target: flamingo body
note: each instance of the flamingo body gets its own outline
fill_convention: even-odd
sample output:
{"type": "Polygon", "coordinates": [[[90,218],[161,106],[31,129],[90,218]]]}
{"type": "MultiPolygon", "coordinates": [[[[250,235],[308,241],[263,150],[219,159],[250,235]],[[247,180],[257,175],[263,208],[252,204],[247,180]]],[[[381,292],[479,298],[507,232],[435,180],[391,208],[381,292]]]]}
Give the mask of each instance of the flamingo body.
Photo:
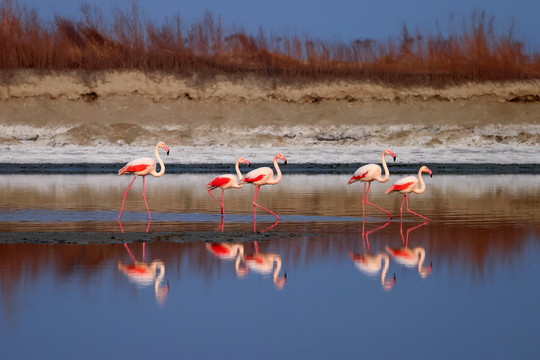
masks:
{"type": "Polygon", "coordinates": [[[287,159],[279,152],[274,158],[273,163],[275,170],[276,168],[277,175],[275,179],[273,170],[269,167],[261,167],[251,171],[242,179],[242,183],[248,183],[252,184],[256,186],[253,202],[254,208],[254,232],[256,228],[256,206],[266,211],[275,216],[276,220],[280,220],[279,216],[275,213],[268,209],[263,207],[256,202],[257,196],[261,185],[274,185],[279,183],[281,179],[282,175],[281,171],[277,162],[278,159],[282,160],[287,165],[287,159]]]}
{"type": "Polygon", "coordinates": [[[418,180],[416,177],[412,176],[408,176],[397,181],[386,191],[387,194],[392,192],[394,191],[398,191],[404,194],[412,192],[414,189],[418,187],[418,180]]]}
{"type": "Polygon", "coordinates": [[[216,177],[212,180],[206,185],[209,195],[213,197],[216,202],[220,205],[221,209],[222,217],[225,214],[224,209],[224,190],[232,188],[239,188],[243,187],[243,184],[237,181],[244,179],[239,169],[239,164],[243,163],[249,166],[250,165],[249,161],[243,158],[238,158],[235,164],[235,168],[237,175],[229,174],[221,175],[216,177]],[[221,202],[212,195],[211,191],[217,188],[222,188],[222,197],[221,202]]]}
{"type": "Polygon", "coordinates": [[[225,190],[230,188],[235,185],[237,185],[237,181],[235,176],[233,175],[222,175],[215,178],[205,186],[208,188],[214,189],[220,187],[225,190]]]}
{"type": "Polygon", "coordinates": [[[410,249],[406,247],[399,249],[393,249],[387,246],[386,249],[389,254],[394,258],[394,260],[400,264],[410,268],[417,267],[418,271],[422,278],[426,278],[430,273],[432,269],[432,265],[430,263],[429,267],[422,267],[425,260],[425,250],[421,247],[410,249]]]}
{"type": "Polygon", "coordinates": [[[418,172],[418,177],[412,176],[408,176],[400,179],[393,184],[386,192],[388,194],[392,192],[397,191],[405,195],[400,209],[400,216],[402,220],[402,209],[405,202],[407,205],[407,211],[424,219],[429,222],[429,219],[417,213],[410,210],[408,206],[408,202],[407,194],[411,193],[415,193],[420,194],[424,192],[426,187],[422,177],[422,173],[425,172],[432,176],[432,171],[426,166],[422,166],[418,172]]]}
{"type": "Polygon", "coordinates": [[[140,158],[133,160],[129,162],[122,168],[118,172],[119,175],[126,174],[133,174],[139,176],[144,176],[150,174],[151,171],[155,171],[156,167],[156,163],[153,159],[148,157],[143,157],[145,158],[140,158]]]}
{"type": "Polygon", "coordinates": [[[257,169],[253,170],[246,175],[243,180],[246,183],[250,183],[257,186],[267,184],[267,180],[273,178],[273,171],[271,168],[267,167],[262,167],[257,169]]]}
{"type": "MultiPolygon", "coordinates": [[[[165,167],[159,155],[158,150],[161,148],[165,150],[168,156],[169,152],[169,148],[162,142],[158,142],[155,148],[155,155],[159,163],[161,168],[159,172],[156,172],[156,164],[155,160],[149,157],[139,158],[128,162],[125,166],[118,170],[118,175],[129,174],[135,175],[135,176],[125,192],[124,195],[120,212],[118,218],[119,223],[120,219],[127,194],[132,185],[138,176],[142,176],[143,182],[143,197],[146,206],[149,219],[151,222],[151,217],[145,194],[145,176],[149,174],[155,177],[161,177],[165,172],[165,167]]],[[[147,233],[149,228],[150,222],[148,222],[147,233]]],[[[123,233],[123,230],[120,222],[121,229],[123,233]]]]}
{"type": "Polygon", "coordinates": [[[351,184],[358,181],[364,182],[364,187],[362,199],[363,217],[365,219],[365,209],[364,204],[366,203],[384,212],[391,218],[393,217],[389,212],[382,208],[372,203],[368,200],[371,184],[375,179],[379,182],[384,183],[389,180],[389,173],[387,165],[385,159],[385,155],[391,155],[395,162],[396,156],[390,149],[387,149],[382,152],[381,157],[381,162],[384,168],[386,176],[382,177],[382,170],[380,166],[372,163],[364,165],[357,169],[353,175],[349,180],[347,184],[351,184]],[[367,189],[366,193],[366,184],[369,184],[367,189]]]}
{"type": "Polygon", "coordinates": [[[347,183],[350,184],[358,181],[367,182],[371,182],[377,178],[381,178],[382,170],[380,166],[376,164],[367,164],[357,169],[351,178],[347,183]]]}

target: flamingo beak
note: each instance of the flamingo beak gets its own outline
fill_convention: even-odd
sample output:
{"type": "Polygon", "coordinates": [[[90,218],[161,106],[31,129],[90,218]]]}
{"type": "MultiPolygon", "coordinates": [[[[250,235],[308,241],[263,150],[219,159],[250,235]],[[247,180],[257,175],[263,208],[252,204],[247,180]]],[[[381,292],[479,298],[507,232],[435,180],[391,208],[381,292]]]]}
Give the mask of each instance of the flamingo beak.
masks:
{"type": "Polygon", "coordinates": [[[397,157],[395,154],[393,157],[394,162],[395,162],[397,157]]]}

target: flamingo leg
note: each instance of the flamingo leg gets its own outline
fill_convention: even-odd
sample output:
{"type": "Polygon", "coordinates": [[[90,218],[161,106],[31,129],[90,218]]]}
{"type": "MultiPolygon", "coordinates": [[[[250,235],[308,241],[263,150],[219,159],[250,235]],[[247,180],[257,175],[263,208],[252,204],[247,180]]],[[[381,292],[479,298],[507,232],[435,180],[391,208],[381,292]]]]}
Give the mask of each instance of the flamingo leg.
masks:
{"type": "Polygon", "coordinates": [[[367,192],[365,199],[365,202],[369,205],[370,205],[384,212],[388,215],[390,219],[392,219],[392,215],[389,212],[382,208],[374,204],[369,202],[368,199],[371,183],[370,181],[367,192]]]}
{"type": "MultiPolygon", "coordinates": [[[[119,222],[122,213],[125,201],[127,194],[131,187],[137,177],[138,176],[135,176],[125,192],[124,195],[120,212],[118,218],[119,222]]],[[[143,179],[144,181],[144,178],[143,179]]]]}
{"type": "Polygon", "coordinates": [[[270,213],[275,216],[277,220],[280,220],[280,218],[277,214],[266,208],[256,203],[256,200],[260,186],[257,186],[253,202],[254,208],[254,216],[256,213],[256,208],[254,207],[258,207],[270,213]]]}
{"type": "MultiPolygon", "coordinates": [[[[409,209],[408,202],[408,200],[406,201],[407,205],[407,210],[408,212],[418,216],[422,218],[427,221],[429,221],[429,219],[409,209]]],[[[406,195],[405,196],[406,198],[406,195]]]]}
{"type": "Polygon", "coordinates": [[[407,198],[407,194],[404,194],[404,198],[401,205],[400,210],[400,221],[402,221],[402,212],[403,206],[405,202],[405,201],[407,198]]]}
{"type": "MultiPolygon", "coordinates": [[[[209,189],[211,190],[208,190],[209,195],[212,196],[213,199],[220,205],[221,209],[221,212],[223,216],[224,214],[224,207],[222,203],[220,203],[218,199],[214,197],[214,195],[210,192],[214,189],[209,189]]],[[[223,192],[222,194],[222,202],[223,200],[223,192]]]]}
{"type": "Polygon", "coordinates": [[[224,190],[222,187],[222,192],[221,205],[222,203],[221,208],[222,216],[226,215],[225,214],[224,209],[224,190]]]}
{"type": "Polygon", "coordinates": [[[143,197],[147,210],[148,215],[150,220],[151,220],[151,217],[149,209],[146,198],[145,193],[145,178],[143,175],[143,197]]]}

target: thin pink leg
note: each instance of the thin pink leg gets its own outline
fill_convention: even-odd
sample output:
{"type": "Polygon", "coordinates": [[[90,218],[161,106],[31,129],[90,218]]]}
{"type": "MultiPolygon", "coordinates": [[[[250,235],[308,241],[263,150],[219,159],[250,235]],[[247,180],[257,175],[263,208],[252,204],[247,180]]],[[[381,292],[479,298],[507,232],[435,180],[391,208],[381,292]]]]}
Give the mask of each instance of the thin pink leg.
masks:
{"type": "MultiPolygon", "coordinates": [[[[255,193],[253,204],[254,206],[255,207],[258,207],[264,210],[265,210],[273,215],[279,220],[280,220],[280,217],[275,213],[268,209],[263,207],[260,205],[256,203],[256,200],[260,186],[257,186],[255,193]]],[[[254,207],[254,212],[257,210],[255,208],[254,207]]]]}
{"type": "Polygon", "coordinates": [[[136,259],[133,254],[130,250],[127,244],[128,243],[124,243],[124,246],[128,252],[129,255],[133,262],[135,263],[137,262],[136,259]]]}
{"type": "Polygon", "coordinates": [[[137,177],[136,175],[128,187],[124,194],[124,195],[120,212],[118,218],[119,222],[122,213],[125,201],[126,196],[132,185],[137,177]]]}
{"type": "Polygon", "coordinates": [[[225,215],[224,208],[224,190],[222,187],[222,192],[221,205],[222,203],[221,207],[222,215],[223,216],[225,215]]]}
{"type": "Polygon", "coordinates": [[[390,219],[392,219],[392,215],[389,212],[382,208],[374,204],[369,202],[368,199],[371,183],[370,181],[368,188],[367,193],[365,200],[367,204],[372,206],[384,212],[388,215],[390,219]]]}
{"type": "Polygon", "coordinates": [[[404,194],[404,198],[402,202],[402,204],[400,208],[400,221],[402,221],[402,212],[403,206],[405,202],[405,201],[407,198],[407,194],[404,194]]]}
{"type": "Polygon", "coordinates": [[[143,242],[143,252],[142,261],[144,264],[145,260],[145,247],[146,243],[143,242]]]}
{"type": "Polygon", "coordinates": [[[145,178],[143,175],[143,197],[147,210],[148,215],[150,220],[151,220],[151,217],[147,202],[145,194],[145,178]]]}
{"type": "MultiPolygon", "coordinates": [[[[214,189],[209,189],[211,190],[208,190],[209,195],[213,197],[212,198],[220,205],[222,215],[224,215],[224,208],[222,203],[220,203],[218,199],[214,197],[212,193],[210,192],[214,189]]],[[[222,202],[223,200],[223,192],[222,194],[222,202]]]]}
{"type": "Polygon", "coordinates": [[[429,221],[429,219],[417,213],[410,210],[408,206],[408,199],[407,201],[407,210],[408,212],[418,216],[422,218],[427,221],[429,221]]]}

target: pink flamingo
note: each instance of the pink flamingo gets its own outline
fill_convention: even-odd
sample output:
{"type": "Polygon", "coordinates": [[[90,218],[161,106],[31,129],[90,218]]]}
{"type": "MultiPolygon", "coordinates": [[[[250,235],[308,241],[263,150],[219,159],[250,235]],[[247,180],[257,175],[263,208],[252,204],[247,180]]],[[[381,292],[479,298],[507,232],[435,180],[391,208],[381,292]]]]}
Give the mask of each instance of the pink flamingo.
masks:
{"type": "Polygon", "coordinates": [[[250,162],[243,158],[239,158],[236,162],[235,167],[238,178],[232,174],[221,175],[215,178],[205,186],[209,189],[208,192],[221,207],[221,213],[223,217],[225,215],[224,210],[224,190],[232,188],[243,188],[243,183],[238,184],[238,181],[242,181],[243,177],[239,169],[239,164],[243,163],[249,166],[250,162]],[[219,187],[222,191],[221,202],[212,195],[211,191],[219,187]]]}
{"type": "Polygon", "coordinates": [[[137,176],[142,176],[143,184],[143,197],[147,210],[150,222],[151,221],[151,217],[145,194],[145,176],[149,174],[153,175],[155,177],[161,177],[165,172],[165,167],[158,153],[158,149],[163,148],[166,152],[168,156],[169,153],[169,149],[163,142],[159,142],[155,148],[155,155],[161,167],[159,172],[156,172],[156,163],[153,159],[148,157],[136,159],[129,162],[118,171],[118,175],[127,174],[135,174],[135,176],[125,192],[124,195],[120,212],[118,218],[119,223],[123,209],[126,196],[137,176]]]}
{"type": "Polygon", "coordinates": [[[399,249],[393,249],[387,246],[386,249],[391,256],[399,263],[407,267],[417,267],[419,273],[422,278],[426,278],[430,274],[432,270],[432,264],[430,263],[429,267],[424,267],[423,264],[425,260],[426,253],[424,248],[418,247],[411,249],[406,247],[399,249]]]}
{"type": "Polygon", "coordinates": [[[369,234],[377,231],[389,225],[390,221],[389,219],[386,223],[376,228],[366,232],[364,237],[364,231],[362,235],[364,246],[364,254],[355,253],[348,251],[349,256],[359,270],[369,275],[375,275],[381,273],[381,284],[384,290],[388,291],[392,289],[396,282],[396,278],[395,273],[392,279],[388,280],[386,276],[389,266],[389,258],[386,253],[382,252],[372,255],[370,251],[369,240],[369,234]],[[384,259],[384,266],[381,272],[382,263],[384,259]],[[366,242],[367,244],[367,253],[366,250],[366,242]]]}
{"type": "Polygon", "coordinates": [[[353,175],[348,182],[349,185],[355,182],[360,181],[364,182],[364,187],[362,199],[363,217],[365,216],[364,202],[384,212],[391,218],[393,217],[389,212],[378,206],[373,204],[368,201],[369,192],[372,181],[376,180],[381,183],[387,182],[389,178],[389,171],[385,159],[385,155],[391,155],[394,161],[396,160],[396,156],[391,150],[387,149],[382,152],[381,158],[381,162],[383,166],[385,173],[384,179],[381,175],[382,170],[380,166],[372,163],[364,165],[357,169],[353,175]],[[366,193],[366,183],[369,183],[368,187],[366,193]]]}
{"type": "MultiPolygon", "coordinates": [[[[282,290],[287,280],[287,275],[285,271],[282,277],[278,276],[280,272],[282,265],[282,261],[280,255],[275,253],[260,253],[257,242],[255,240],[255,254],[251,255],[245,255],[244,258],[246,264],[248,268],[254,271],[263,275],[267,275],[271,274],[273,269],[273,281],[275,285],[278,290],[282,290]],[[274,270],[274,262],[277,264],[274,270]]],[[[243,274],[237,274],[244,276],[248,273],[245,270],[243,274]]]]}
{"type": "Polygon", "coordinates": [[[413,192],[419,194],[423,193],[426,187],[422,177],[422,173],[425,172],[429,174],[432,178],[432,171],[426,166],[422,166],[418,172],[418,178],[411,176],[406,177],[402,178],[394,183],[386,192],[388,194],[394,191],[398,191],[404,194],[404,198],[400,210],[400,217],[402,221],[402,209],[405,202],[407,203],[407,211],[424,219],[429,222],[429,219],[419,214],[414,212],[409,209],[408,204],[407,194],[413,192]]]}
{"type": "Polygon", "coordinates": [[[274,158],[273,163],[277,173],[277,177],[275,179],[273,175],[273,170],[269,167],[262,167],[255,169],[251,171],[243,178],[242,182],[252,184],[256,186],[253,202],[254,208],[254,219],[256,222],[256,207],[263,209],[275,216],[277,220],[280,220],[279,216],[275,213],[264,207],[256,203],[256,199],[261,185],[274,185],[279,183],[281,179],[282,174],[278,165],[277,160],[280,159],[287,165],[287,159],[279,152],[274,158]]]}

